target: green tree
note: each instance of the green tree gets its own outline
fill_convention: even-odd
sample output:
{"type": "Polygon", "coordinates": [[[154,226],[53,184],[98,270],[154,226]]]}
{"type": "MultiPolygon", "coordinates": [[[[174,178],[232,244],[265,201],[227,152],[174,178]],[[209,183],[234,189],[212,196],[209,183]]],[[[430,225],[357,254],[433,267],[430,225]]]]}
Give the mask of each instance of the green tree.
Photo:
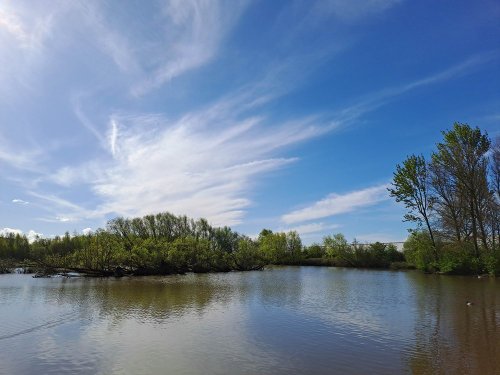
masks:
{"type": "Polygon", "coordinates": [[[404,161],[402,165],[397,165],[393,178],[392,184],[392,188],[388,188],[390,195],[395,198],[396,202],[402,202],[408,211],[404,218],[407,221],[415,222],[420,225],[424,223],[428,231],[431,241],[435,260],[438,256],[433,230],[431,226],[431,214],[433,203],[433,198],[430,193],[429,184],[429,173],[424,156],[419,156],[411,155],[404,161]]]}
{"type": "Polygon", "coordinates": [[[463,207],[470,219],[475,255],[479,259],[479,240],[487,251],[489,247],[487,231],[487,210],[491,196],[488,186],[487,178],[488,162],[487,153],[490,149],[491,142],[486,133],[483,134],[479,128],[471,128],[468,124],[455,123],[452,130],[443,132],[443,142],[437,144],[437,151],[432,156],[433,164],[437,165],[454,180],[457,194],[463,197],[463,207]]]}
{"type": "Polygon", "coordinates": [[[432,250],[433,245],[428,232],[420,231],[412,231],[403,246],[404,255],[408,263],[423,271],[432,271],[436,270],[437,266],[432,250]]]}
{"type": "Polygon", "coordinates": [[[325,250],[325,248],[321,245],[317,243],[313,243],[305,248],[304,251],[304,256],[307,258],[321,258],[325,256],[326,255],[325,250]]]}
{"type": "Polygon", "coordinates": [[[286,262],[292,263],[296,263],[300,261],[303,257],[302,248],[302,242],[298,232],[294,231],[289,231],[291,232],[286,233],[286,262]]]}
{"type": "Polygon", "coordinates": [[[340,261],[344,264],[351,266],[355,266],[353,248],[350,246],[345,237],[342,233],[337,233],[332,236],[330,235],[323,237],[323,245],[325,249],[326,256],[340,261]]]}
{"type": "Polygon", "coordinates": [[[243,271],[248,270],[259,269],[264,266],[265,262],[259,251],[259,246],[257,242],[247,237],[241,237],[238,242],[238,249],[234,252],[233,257],[236,269],[243,271]]]}
{"type": "Polygon", "coordinates": [[[281,264],[286,257],[287,253],[287,241],[286,234],[281,232],[277,233],[268,232],[264,235],[259,237],[259,249],[267,263],[276,264],[281,264]]]}

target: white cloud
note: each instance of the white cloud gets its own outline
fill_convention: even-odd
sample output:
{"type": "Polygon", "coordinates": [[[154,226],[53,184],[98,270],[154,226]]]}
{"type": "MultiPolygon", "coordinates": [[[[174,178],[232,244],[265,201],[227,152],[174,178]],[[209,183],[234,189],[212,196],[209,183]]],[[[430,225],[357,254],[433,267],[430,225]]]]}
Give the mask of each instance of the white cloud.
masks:
{"type": "Polygon", "coordinates": [[[92,228],[86,228],[82,229],[82,234],[84,235],[88,235],[92,233],[93,232],[92,228]]]}
{"type": "Polygon", "coordinates": [[[235,23],[247,5],[248,1],[237,0],[223,1],[185,0],[171,0],[167,1],[163,13],[166,17],[167,22],[166,31],[168,35],[167,42],[160,46],[164,49],[163,53],[157,53],[155,57],[161,61],[152,76],[137,84],[131,92],[135,95],[141,95],[191,70],[199,67],[207,63],[213,58],[225,36],[235,23]]]}
{"type": "Polygon", "coordinates": [[[343,20],[350,21],[355,21],[368,16],[381,13],[403,1],[401,0],[324,0],[316,3],[315,11],[321,15],[333,15],[343,20]]]}
{"type": "Polygon", "coordinates": [[[75,2],[70,5],[73,9],[73,13],[77,14],[74,20],[77,22],[82,20],[87,32],[91,34],[99,50],[109,57],[122,72],[128,73],[132,73],[140,71],[138,58],[134,52],[135,46],[131,44],[130,39],[123,32],[123,30],[118,31],[112,27],[112,21],[117,18],[116,12],[106,18],[105,5],[101,2],[93,2],[89,0],[81,3],[75,2]]]}
{"type": "Polygon", "coordinates": [[[216,225],[233,225],[240,222],[250,201],[247,196],[257,177],[293,162],[295,158],[281,158],[273,156],[279,148],[318,135],[323,131],[320,127],[311,127],[307,120],[303,124],[299,121],[266,130],[262,119],[249,119],[229,121],[223,114],[217,121],[205,121],[202,116],[187,116],[174,123],[164,121],[156,127],[143,126],[149,118],[122,119],[123,132],[117,142],[116,163],[98,173],[102,176],[93,186],[93,190],[106,202],[99,210],[103,213],[113,212],[126,215],[139,215],[166,210],[196,217],[206,217],[216,225]]]}
{"type": "Polygon", "coordinates": [[[354,191],[341,195],[333,193],[321,200],[307,207],[297,210],[291,212],[282,216],[282,221],[288,224],[302,222],[336,215],[351,212],[359,208],[373,205],[388,199],[387,189],[388,185],[384,184],[356,191],[354,191]]]}
{"type": "Polygon", "coordinates": [[[66,222],[75,221],[75,219],[63,216],[60,216],[56,217],[56,220],[60,222],[66,222]]]}
{"type": "Polygon", "coordinates": [[[27,201],[25,201],[21,199],[14,199],[13,198],[12,203],[24,205],[28,205],[30,203],[27,201]]]}
{"type": "Polygon", "coordinates": [[[471,57],[442,71],[414,81],[402,85],[390,87],[366,96],[365,98],[360,100],[355,104],[337,112],[335,116],[338,122],[348,123],[358,119],[362,116],[387,104],[394,100],[399,96],[406,94],[408,92],[427,86],[440,83],[469,73],[478,66],[489,62],[498,58],[498,53],[492,51],[491,53],[479,54],[471,57]]]}
{"type": "MultiPolygon", "coordinates": [[[[107,149],[113,155],[112,159],[96,159],[77,167],[65,167],[58,170],[51,180],[66,186],[78,183],[88,184],[92,190],[104,203],[88,210],[74,207],[57,211],[57,216],[72,218],[88,216],[99,217],[109,214],[133,216],[165,211],[210,219],[215,225],[235,225],[242,221],[246,209],[251,203],[249,196],[259,177],[293,162],[295,158],[284,158],[275,156],[281,148],[319,136],[350,122],[391,100],[398,95],[425,85],[433,84],[462,73],[485,60],[479,58],[469,60],[440,73],[402,86],[384,90],[371,96],[355,105],[333,114],[329,119],[324,116],[313,116],[282,123],[278,125],[270,123],[264,118],[250,115],[261,105],[279,95],[271,81],[265,80],[226,97],[203,109],[187,113],[177,120],[169,120],[158,114],[131,114],[115,113],[110,116],[107,149]]],[[[350,193],[344,196],[332,195],[310,207],[295,211],[283,216],[283,221],[287,224],[316,219],[350,211],[359,207],[377,202],[380,196],[376,194],[385,191],[383,186],[350,193]]]]}
{"type": "MultiPolygon", "coordinates": [[[[0,3],[0,66],[0,82],[10,87],[6,94],[23,80],[23,85],[30,85],[38,74],[32,74],[61,49],[66,47],[69,38],[79,40],[79,47],[87,51],[93,65],[103,56],[109,58],[118,69],[111,79],[116,83],[117,79],[135,95],[142,95],[185,73],[209,63],[217,54],[223,41],[248,5],[249,0],[169,0],[150,4],[142,7],[154,12],[154,18],[143,14],[120,12],[101,2],[88,0],[84,2],[42,2],[36,3],[19,1],[0,3]],[[152,27],[147,31],[142,24],[147,24],[152,27]]],[[[98,137],[94,127],[85,125],[98,137]]],[[[132,10],[135,5],[129,4],[132,10]]]]}
{"type": "Polygon", "coordinates": [[[118,135],[118,127],[116,121],[113,119],[111,119],[110,124],[109,140],[110,146],[110,150],[112,155],[115,156],[116,152],[116,147],[118,135]]]}
{"type": "MultiPolygon", "coordinates": [[[[10,234],[19,235],[23,236],[23,231],[19,229],[5,228],[1,229],[0,230],[0,236],[9,236],[10,234]]],[[[26,235],[27,238],[30,243],[34,242],[36,239],[44,237],[42,233],[38,233],[33,230],[30,230],[26,235]]]]}
{"type": "Polygon", "coordinates": [[[13,168],[20,170],[32,172],[40,172],[40,169],[38,165],[41,157],[41,152],[38,148],[33,148],[29,151],[24,150],[11,144],[7,139],[0,134],[0,161],[13,168]]]}
{"type": "Polygon", "coordinates": [[[33,204],[42,208],[46,211],[52,212],[53,216],[46,218],[39,218],[40,221],[59,223],[74,222],[81,220],[84,218],[94,218],[98,215],[94,212],[55,195],[49,194],[47,195],[31,191],[29,194],[38,199],[33,204]]]}
{"type": "Polygon", "coordinates": [[[26,237],[27,237],[29,242],[31,243],[40,238],[44,237],[42,233],[38,233],[33,230],[31,230],[27,233],[26,237]]]}
{"type": "Polygon", "coordinates": [[[7,228],[2,228],[4,229],[0,229],[0,236],[7,236],[11,234],[17,235],[16,234],[22,235],[23,232],[21,230],[17,229],[7,228]]]}
{"type": "Polygon", "coordinates": [[[299,233],[300,236],[304,235],[323,232],[328,231],[332,229],[338,228],[341,226],[338,224],[327,224],[322,222],[318,222],[316,223],[310,223],[297,226],[289,228],[285,230],[286,232],[291,231],[295,231],[299,233]]]}
{"type": "Polygon", "coordinates": [[[49,33],[51,29],[51,22],[52,18],[50,14],[41,17],[37,17],[29,20],[31,22],[26,22],[27,15],[25,11],[21,18],[17,11],[24,9],[17,9],[9,8],[8,4],[5,3],[0,6],[0,31],[4,30],[13,37],[21,48],[33,50],[40,48],[44,39],[49,33]]]}
{"type": "MultiPolygon", "coordinates": [[[[242,93],[233,97],[225,98],[202,110],[189,113],[173,122],[154,114],[133,115],[115,114],[111,117],[111,127],[109,135],[112,159],[96,159],[77,168],[65,167],[56,172],[53,181],[66,185],[87,183],[92,190],[104,203],[91,211],[69,205],[67,201],[55,201],[57,206],[68,209],[69,214],[64,214],[64,210],[57,210],[59,216],[72,217],[79,214],[102,216],[110,213],[133,216],[166,211],[198,217],[207,217],[214,225],[233,225],[241,222],[245,209],[251,202],[248,197],[258,177],[294,162],[296,158],[277,157],[278,151],[287,146],[324,134],[337,125],[315,118],[302,118],[276,125],[262,118],[241,115],[248,102],[248,93],[242,93]]],[[[43,199],[53,202],[55,197],[44,196],[43,199]]]]}
{"type": "MultiPolygon", "coordinates": [[[[187,113],[176,121],[154,114],[92,113],[85,117],[82,102],[93,110],[100,107],[92,102],[100,87],[95,87],[95,81],[89,79],[87,95],[74,96],[82,87],[72,87],[67,91],[77,117],[109,154],[87,157],[94,159],[77,167],[67,166],[59,169],[46,180],[67,187],[80,183],[79,187],[89,187],[104,203],[86,208],[52,194],[35,193],[33,203],[41,202],[52,215],[45,221],[66,222],[113,213],[128,215],[138,215],[165,210],[197,216],[207,216],[214,224],[235,224],[241,221],[247,208],[251,203],[251,191],[262,176],[297,160],[279,153],[284,147],[316,137],[351,121],[411,90],[453,78],[486,61],[486,57],[473,58],[438,74],[404,85],[381,91],[330,117],[312,116],[277,124],[255,115],[256,109],[274,99],[305,77],[311,62],[297,64],[300,55],[291,53],[288,61],[295,61],[294,70],[280,64],[275,70],[264,68],[270,74],[259,84],[246,87],[203,110],[187,113]]],[[[0,31],[21,45],[36,49],[53,48],[45,57],[61,58],[61,49],[66,54],[67,41],[78,37],[82,54],[96,60],[96,65],[85,61],[82,66],[95,66],[111,75],[102,85],[116,90],[117,82],[141,95],[161,86],[171,80],[206,64],[215,58],[225,38],[247,5],[248,1],[225,1],[171,0],[150,22],[158,22],[143,35],[136,27],[145,20],[127,24],[120,18],[123,14],[111,14],[113,8],[97,2],[47,3],[31,11],[32,4],[12,2],[12,9],[6,10],[0,5],[0,31]],[[99,59],[104,54],[112,61],[114,70],[108,70],[99,59]]],[[[348,3],[335,0],[325,3],[331,13],[343,19],[358,19],[364,15],[377,13],[395,4],[396,0],[356,0],[348,3]]],[[[42,175],[40,156],[50,154],[48,150],[23,151],[20,147],[7,144],[0,136],[0,161],[18,169],[28,170],[42,175]]],[[[4,85],[1,76],[18,77],[9,70],[4,74],[2,66],[11,65],[14,72],[24,59],[5,60],[13,52],[0,44],[0,85],[10,97],[13,85],[4,85]]],[[[328,211],[326,202],[317,202],[316,211],[328,211]]],[[[106,104],[113,108],[125,102],[112,100],[106,104]]],[[[313,224],[302,228],[305,232],[314,230],[313,224]]],[[[68,66],[80,67],[76,61],[69,61],[68,66]]],[[[130,106],[141,108],[138,99],[130,106]]],[[[39,75],[26,68],[33,77],[39,75]]],[[[70,81],[68,85],[82,83],[70,81]]]]}

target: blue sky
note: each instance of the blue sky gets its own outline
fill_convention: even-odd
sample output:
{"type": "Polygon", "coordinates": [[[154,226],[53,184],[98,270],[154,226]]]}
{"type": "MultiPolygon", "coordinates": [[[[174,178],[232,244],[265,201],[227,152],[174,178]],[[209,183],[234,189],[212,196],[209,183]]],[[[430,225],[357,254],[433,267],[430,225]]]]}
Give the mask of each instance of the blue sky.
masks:
{"type": "Polygon", "coordinates": [[[205,1],[199,0],[145,1],[15,1],[0,1],[0,231],[14,230],[49,235],[100,228],[113,216],[137,216],[164,211],[206,218],[214,225],[226,225],[251,236],[265,227],[275,230],[297,229],[306,243],[321,239],[326,234],[339,232],[362,241],[400,241],[405,239],[409,225],[401,222],[403,209],[390,199],[386,191],[396,164],[412,153],[429,154],[445,129],[458,121],[481,127],[493,137],[500,135],[500,3],[493,1],[326,0],[322,1],[205,1]]]}

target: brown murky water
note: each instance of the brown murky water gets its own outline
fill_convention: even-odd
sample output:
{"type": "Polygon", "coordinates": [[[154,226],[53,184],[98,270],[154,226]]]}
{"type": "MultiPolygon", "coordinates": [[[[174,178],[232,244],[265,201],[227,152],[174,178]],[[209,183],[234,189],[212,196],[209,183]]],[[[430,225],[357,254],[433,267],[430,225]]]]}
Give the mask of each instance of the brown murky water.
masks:
{"type": "Polygon", "coordinates": [[[496,374],[500,374],[500,280],[428,275],[418,273],[305,267],[284,267],[257,272],[116,279],[34,279],[27,275],[0,275],[0,374],[366,374],[496,374]],[[467,301],[473,301],[473,306],[466,306],[467,301]]]}

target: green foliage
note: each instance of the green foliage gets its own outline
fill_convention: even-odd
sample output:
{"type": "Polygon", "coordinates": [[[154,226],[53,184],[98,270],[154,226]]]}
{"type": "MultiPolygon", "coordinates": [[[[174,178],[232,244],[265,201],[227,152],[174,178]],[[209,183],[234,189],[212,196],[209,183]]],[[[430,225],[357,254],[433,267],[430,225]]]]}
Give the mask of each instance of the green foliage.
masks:
{"type": "Polygon", "coordinates": [[[313,244],[304,248],[304,257],[305,259],[316,258],[321,258],[325,257],[326,253],[325,248],[322,246],[316,243],[313,244]]]}
{"type": "Polygon", "coordinates": [[[234,260],[235,268],[242,271],[247,270],[260,269],[265,265],[265,261],[259,249],[259,244],[247,237],[244,237],[239,240],[238,244],[238,248],[236,252],[234,252],[234,260]]]}
{"type": "Polygon", "coordinates": [[[376,268],[389,268],[392,262],[404,262],[404,257],[402,253],[398,251],[394,245],[377,242],[368,245],[360,244],[356,241],[352,244],[349,244],[343,235],[339,233],[332,236],[328,236],[324,237],[323,242],[326,254],[337,266],[359,267],[376,268]]]}
{"type": "Polygon", "coordinates": [[[0,238],[0,259],[6,259],[23,260],[29,257],[30,250],[30,246],[26,236],[22,236],[18,234],[11,233],[6,236],[0,238]]]}
{"type": "Polygon", "coordinates": [[[436,149],[431,155],[431,161],[428,166],[423,156],[410,156],[402,164],[397,166],[393,181],[393,188],[388,190],[397,202],[403,202],[408,211],[404,219],[417,222],[419,231],[412,233],[405,244],[405,255],[409,263],[424,271],[435,271],[461,274],[487,272],[491,274],[499,273],[500,255],[497,248],[500,238],[500,141],[493,147],[487,133],[466,124],[455,123],[452,129],[442,132],[443,140],[436,145],[436,149]],[[422,233],[421,228],[425,222],[427,234],[422,233]]]}
{"type": "Polygon", "coordinates": [[[439,261],[438,265],[440,272],[454,274],[474,274],[481,273],[482,269],[482,263],[479,259],[474,257],[474,246],[469,242],[457,242],[445,245],[442,250],[442,255],[439,261]]]}
{"type": "Polygon", "coordinates": [[[388,189],[391,196],[395,198],[396,202],[402,202],[408,211],[404,216],[404,220],[415,222],[420,226],[425,224],[434,248],[434,257],[437,258],[433,233],[430,223],[430,216],[433,206],[433,199],[429,192],[430,188],[429,183],[429,171],[424,156],[419,156],[411,155],[404,161],[402,165],[397,165],[394,173],[392,185],[394,187],[388,189]]]}
{"type": "Polygon", "coordinates": [[[500,245],[497,244],[496,248],[494,249],[490,252],[483,255],[482,259],[484,266],[485,269],[487,273],[493,276],[499,276],[500,274],[500,245]]]}
{"type": "Polygon", "coordinates": [[[436,270],[436,266],[433,254],[433,245],[429,235],[427,232],[419,231],[412,231],[403,246],[403,252],[406,259],[409,264],[414,266],[418,269],[424,271],[432,271],[436,270]]]}
{"type": "Polygon", "coordinates": [[[267,230],[263,230],[259,236],[258,245],[259,243],[259,251],[266,263],[273,264],[298,264],[303,259],[302,244],[300,237],[297,232],[293,231],[287,233],[281,232],[277,233],[267,230]]]}
{"type": "Polygon", "coordinates": [[[350,257],[351,250],[349,245],[346,239],[342,233],[338,233],[331,236],[325,236],[323,239],[323,245],[325,249],[326,255],[331,258],[343,258],[350,257]]]}
{"type": "Polygon", "coordinates": [[[271,233],[273,232],[260,236],[259,243],[259,249],[267,263],[272,264],[279,264],[281,260],[285,258],[287,251],[287,239],[285,233],[271,233]]]}

